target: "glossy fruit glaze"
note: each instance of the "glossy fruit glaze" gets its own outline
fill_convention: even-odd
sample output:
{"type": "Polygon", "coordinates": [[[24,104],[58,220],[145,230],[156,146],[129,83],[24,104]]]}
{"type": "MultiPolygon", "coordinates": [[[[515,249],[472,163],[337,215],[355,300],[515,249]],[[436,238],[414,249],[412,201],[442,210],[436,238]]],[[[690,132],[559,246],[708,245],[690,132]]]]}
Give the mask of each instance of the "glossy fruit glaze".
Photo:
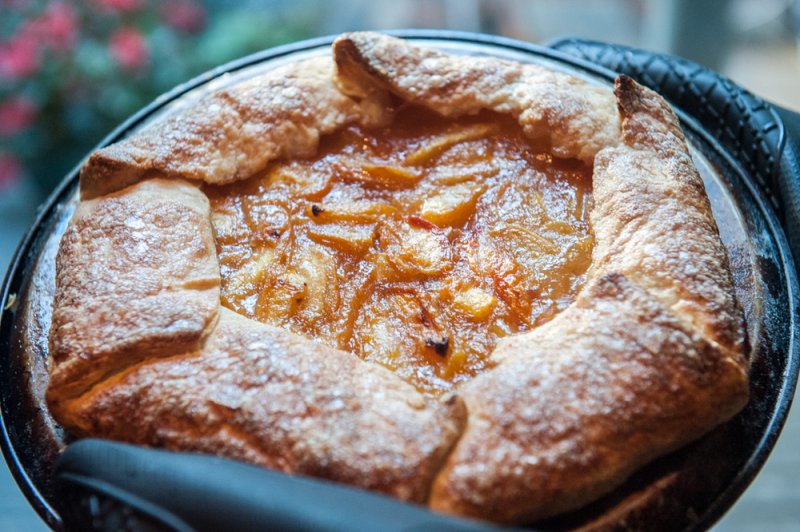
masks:
{"type": "Polygon", "coordinates": [[[310,159],[274,162],[262,173],[242,183],[224,187],[208,187],[222,276],[222,304],[243,315],[281,327],[388,367],[426,393],[437,395],[491,366],[490,353],[501,338],[542,325],[572,302],[590,263],[593,243],[588,217],[591,206],[591,167],[577,161],[554,158],[545,147],[532,144],[512,119],[487,113],[452,121],[413,107],[401,110],[392,126],[372,131],[354,126],[322,139],[318,153],[310,159]]]}

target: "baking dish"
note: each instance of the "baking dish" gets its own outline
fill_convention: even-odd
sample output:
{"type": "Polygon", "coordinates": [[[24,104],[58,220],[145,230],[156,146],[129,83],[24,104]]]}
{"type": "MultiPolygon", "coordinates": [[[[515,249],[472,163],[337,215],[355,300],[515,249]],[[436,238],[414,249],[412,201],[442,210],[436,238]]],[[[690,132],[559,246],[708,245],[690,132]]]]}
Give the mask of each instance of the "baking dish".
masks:
{"type": "MultiPolygon", "coordinates": [[[[632,528],[705,528],[715,521],[737,498],[759,470],[777,438],[794,391],[798,356],[795,339],[797,276],[781,221],[787,215],[792,228],[791,185],[798,172],[781,150],[787,150],[783,124],[771,108],[706,70],[698,69],[712,80],[711,90],[692,99],[688,89],[701,79],[679,77],[680,67],[693,68],[689,63],[672,64],[664,57],[666,74],[675,75],[677,82],[656,86],[678,109],[708,191],[734,273],[739,297],[745,311],[752,350],[751,401],[740,415],[694,444],[646,466],[615,492],[579,511],[535,525],[540,528],[552,529],[623,524],[632,528]]],[[[63,528],[62,509],[79,506],[54,483],[55,463],[67,437],[50,419],[43,401],[46,378],[47,335],[53,286],[53,263],[59,240],[76,202],[77,167],[43,206],[33,226],[21,244],[4,283],[0,327],[0,377],[5,457],[24,493],[46,522],[55,528],[63,528]]],[[[606,45],[573,40],[554,43],[554,47],[583,55],[583,59],[517,41],[472,34],[408,31],[398,34],[421,45],[464,54],[488,54],[517,61],[542,63],[600,83],[610,84],[615,74],[596,65],[605,62],[638,78],[652,70],[652,64],[636,75],[633,51],[616,48],[617,56],[609,55],[606,45]],[[628,63],[611,64],[618,57],[627,58],[628,63]],[[592,55],[592,50],[607,54],[602,58],[592,55]]],[[[210,90],[232,84],[264,70],[327,51],[332,38],[324,38],[262,52],[211,71],[165,95],[127,121],[100,144],[105,146],[148,124],[161,119],[210,90]]]]}

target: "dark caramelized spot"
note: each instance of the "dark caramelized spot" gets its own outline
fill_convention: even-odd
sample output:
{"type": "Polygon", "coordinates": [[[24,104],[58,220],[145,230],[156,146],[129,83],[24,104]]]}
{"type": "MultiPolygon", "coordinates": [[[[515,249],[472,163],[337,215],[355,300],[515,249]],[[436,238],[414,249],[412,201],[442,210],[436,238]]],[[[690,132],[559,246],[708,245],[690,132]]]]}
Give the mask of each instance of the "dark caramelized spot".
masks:
{"type": "Polygon", "coordinates": [[[272,163],[260,176],[225,188],[208,187],[223,280],[222,303],[245,316],[280,326],[386,366],[427,393],[440,394],[489,367],[488,355],[501,337],[531,329],[547,321],[572,302],[591,260],[592,240],[588,219],[591,204],[591,168],[576,160],[562,160],[550,155],[547,146],[533,145],[511,119],[487,112],[453,121],[412,107],[401,111],[392,127],[376,130],[352,127],[322,139],[318,154],[311,159],[272,163]]]}
{"type": "Polygon", "coordinates": [[[449,337],[444,337],[436,339],[430,337],[426,341],[426,346],[433,349],[438,355],[445,356],[447,353],[449,346],[449,337]]]}

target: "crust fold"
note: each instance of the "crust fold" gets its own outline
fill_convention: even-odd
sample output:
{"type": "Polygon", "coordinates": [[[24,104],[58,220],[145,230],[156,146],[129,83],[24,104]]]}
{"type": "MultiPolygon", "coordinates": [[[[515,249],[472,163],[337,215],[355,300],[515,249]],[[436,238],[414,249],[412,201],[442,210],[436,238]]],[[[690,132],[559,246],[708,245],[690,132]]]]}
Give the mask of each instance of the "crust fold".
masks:
{"type": "Polygon", "coordinates": [[[740,410],[747,400],[747,376],[743,366],[721,355],[718,349],[688,329],[656,299],[620,275],[612,274],[590,282],[576,303],[545,325],[528,334],[515,337],[497,347],[497,353],[507,355],[503,363],[467,383],[460,391],[470,414],[465,432],[435,483],[430,502],[432,509],[508,523],[529,522],[579,507],[618,486],[638,467],[699,437],[740,410]]]}
{"type": "Polygon", "coordinates": [[[429,49],[420,49],[400,39],[372,33],[350,33],[338,37],[332,46],[339,80],[344,91],[356,97],[374,98],[381,88],[407,102],[426,107],[445,116],[454,117],[475,113],[484,109],[514,116],[530,138],[548,142],[553,153],[558,156],[591,162],[598,151],[619,141],[619,120],[615,111],[615,99],[608,90],[575,77],[536,65],[515,63],[487,57],[455,56],[429,49]]]}
{"type": "Polygon", "coordinates": [[[415,502],[425,502],[432,479],[461,430],[466,413],[459,398],[444,403],[428,402],[412,387],[384,368],[361,361],[354,355],[323,346],[283,330],[254,322],[223,308],[220,321],[202,351],[141,363],[110,379],[69,404],[61,421],[77,435],[98,435],[119,440],[174,449],[207,452],[255,463],[277,470],[332,479],[415,502]],[[135,416],[120,414],[136,412],[135,416]]]}
{"type": "Polygon", "coordinates": [[[625,145],[605,149],[597,155],[593,177],[594,207],[591,216],[596,241],[587,283],[574,304],[551,321],[531,332],[501,341],[492,356],[500,365],[466,384],[460,392],[468,407],[469,421],[464,434],[434,486],[430,506],[439,510],[506,522],[528,522],[580,507],[621,484],[636,468],[693,440],[735,415],[748,400],[748,385],[742,314],[736,302],[726,258],[700,177],[693,166],[675,115],[660,97],[622,76],[616,84],[625,145]]]}
{"type": "Polygon", "coordinates": [[[215,184],[226,184],[249,177],[266,166],[269,161],[282,157],[307,157],[315,152],[320,136],[355,122],[370,125],[382,124],[392,117],[389,111],[370,102],[360,103],[344,95],[330,82],[333,68],[330,58],[316,58],[282,67],[227,89],[210,94],[186,110],[123,141],[95,151],[81,170],[81,199],[89,199],[119,190],[148,177],[175,177],[215,184]]]}
{"type": "Polygon", "coordinates": [[[48,400],[57,418],[62,400],[79,394],[109,375],[149,357],[161,357],[197,349],[217,315],[219,304],[219,270],[206,197],[194,187],[177,181],[152,180],[141,183],[117,195],[80,203],[62,240],[56,262],[56,289],[50,335],[51,368],[48,400]]]}
{"type": "Polygon", "coordinates": [[[667,103],[655,93],[640,86],[628,77],[620,76],[615,87],[623,129],[624,144],[601,152],[595,160],[593,191],[595,203],[591,218],[596,240],[589,277],[597,276],[604,272],[619,272],[661,300],[663,304],[708,340],[716,343],[730,355],[741,358],[744,347],[743,317],[736,301],[726,252],[720,238],[703,183],[692,161],[677,119],[667,103]]]}

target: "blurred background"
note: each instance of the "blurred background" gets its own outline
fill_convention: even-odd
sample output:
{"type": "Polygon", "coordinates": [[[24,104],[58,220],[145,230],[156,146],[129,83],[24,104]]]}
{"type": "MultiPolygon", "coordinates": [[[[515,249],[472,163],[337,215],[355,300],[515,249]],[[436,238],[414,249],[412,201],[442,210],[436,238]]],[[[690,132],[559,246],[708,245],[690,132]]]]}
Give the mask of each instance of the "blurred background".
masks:
{"type": "MultiPolygon", "coordinates": [[[[800,0],[249,0],[96,0],[70,1],[0,0],[0,273],[4,272],[38,205],[69,170],[78,165],[90,149],[124,119],[168,89],[212,67],[253,52],[300,39],[358,29],[443,28],[497,34],[538,43],[561,36],[578,36],[677,54],[714,68],[770,101],[800,112],[800,0]]],[[[720,531],[800,530],[800,451],[800,413],[791,417],[778,446],[760,476],[736,506],[715,528],[720,531]]],[[[0,464],[0,530],[36,530],[45,528],[21,496],[4,465],[0,464]]]]}

